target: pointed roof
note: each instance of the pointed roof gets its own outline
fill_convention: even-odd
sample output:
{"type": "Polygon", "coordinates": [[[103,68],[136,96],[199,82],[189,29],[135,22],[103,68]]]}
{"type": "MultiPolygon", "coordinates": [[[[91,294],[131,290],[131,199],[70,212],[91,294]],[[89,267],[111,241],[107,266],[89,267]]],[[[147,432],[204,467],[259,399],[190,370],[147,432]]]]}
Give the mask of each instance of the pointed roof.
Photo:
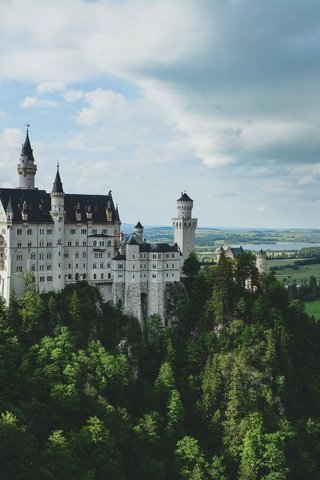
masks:
{"type": "Polygon", "coordinates": [[[115,218],[114,216],[115,222],[120,222],[120,218],[118,209],[118,205],[116,205],[115,214],[115,218]]]}
{"type": "Polygon", "coordinates": [[[28,131],[28,129],[27,128],[26,137],[24,143],[22,146],[21,157],[25,155],[28,159],[29,160],[34,162],[33,151],[33,150],[31,147],[28,131]]]}
{"type": "Polygon", "coordinates": [[[9,196],[7,207],[6,212],[9,213],[9,212],[11,213],[13,211],[11,201],[11,196],[9,196]]]}
{"type": "Polygon", "coordinates": [[[139,220],[138,222],[135,226],[134,228],[137,229],[143,229],[144,228],[140,222],[139,220]]]}
{"type": "Polygon", "coordinates": [[[181,197],[176,201],[191,201],[192,203],[192,199],[185,193],[187,192],[181,192],[181,197]]]}
{"type": "Polygon", "coordinates": [[[64,193],[59,171],[59,163],[57,166],[57,170],[55,179],[53,184],[52,193],[64,193]]]}

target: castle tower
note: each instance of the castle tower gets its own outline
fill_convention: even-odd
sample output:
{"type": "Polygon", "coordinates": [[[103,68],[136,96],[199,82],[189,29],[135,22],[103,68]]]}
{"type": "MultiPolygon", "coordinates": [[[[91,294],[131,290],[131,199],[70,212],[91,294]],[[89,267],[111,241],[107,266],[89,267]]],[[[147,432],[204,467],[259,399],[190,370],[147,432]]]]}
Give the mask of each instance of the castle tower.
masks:
{"type": "Polygon", "coordinates": [[[19,189],[35,189],[35,177],[37,168],[34,162],[33,151],[30,142],[28,133],[28,129],[27,129],[25,141],[22,146],[22,150],[20,156],[20,160],[17,169],[19,176],[19,189]]]}
{"type": "Polygon", "coordinates": [[[54,222],[53,229],[53,287],[54,291],[59,291],[64,288],[65,284],[64,273],[64,241],[65,219],[64,195],[59,169],[59,165],[57,165],[57,170],[51,194],[51,207],[50,214],[54,222]]]}
{"type": "Polygon", "coordinates": [[[174,233],[174,242],[177,243],[183,255],[183,262],[195,248],[195,230],[197,226],[197,219],[192,217],[193,200],[185,193],[181,192],[181,197],[177,201],[177,218],[172,219],[173,223],[174,233]]]}
{"type": "Polygon", "coordinates": [[[261,249],[256,255],[256,266],[260,274],[262,274],[266,273],[266,264],[267,256],[266,252],[261,249]]]}
{"type": "Polygon", "coordinates": [[[135,226],[134,229],[135,227],[135,235],[141,239],[142,240],[143,240],[144,228],[140,222],[139,220],[138,222],[135,226]]]}

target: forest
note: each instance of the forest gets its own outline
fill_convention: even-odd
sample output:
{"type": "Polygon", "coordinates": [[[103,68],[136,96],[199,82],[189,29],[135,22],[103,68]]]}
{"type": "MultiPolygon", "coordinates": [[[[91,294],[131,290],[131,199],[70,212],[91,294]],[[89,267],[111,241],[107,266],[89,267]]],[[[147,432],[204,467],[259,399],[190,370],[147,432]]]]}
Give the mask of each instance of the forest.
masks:
{"type": "Polygon", "coordinates": [[[177,312],[178,322],[171,329],[163,327],[159,317],[151,316],[142,331],[137,321],[102,300],[98,290],[83,282],[69,286],[60,293],[39,294],[31,289],[18,299],[13,295],[8,306],[0,304],[0,479],[96,480],[184,480],[283,480],[320,479],[320,324],[307,315],[300,300],[289,300],[286,290],[273,274],[259,275],[252,254],[247,252],[232,261],[221,255],[218,265],[201,268],[194,254],[185,261],[185,291],[177,312]]]}

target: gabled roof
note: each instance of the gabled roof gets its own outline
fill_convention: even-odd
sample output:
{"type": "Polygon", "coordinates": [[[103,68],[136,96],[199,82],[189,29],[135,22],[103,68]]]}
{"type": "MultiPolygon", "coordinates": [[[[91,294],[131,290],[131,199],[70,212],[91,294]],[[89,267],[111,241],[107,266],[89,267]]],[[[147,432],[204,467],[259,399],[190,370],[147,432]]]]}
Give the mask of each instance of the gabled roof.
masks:
{"type": "Polygon", "coordinates": [[[7,211],[11,204],[13,215],[13,223],[22,223],[22,215],[23,205],[25,204],[28,215],[28,222],[35,223],[53,223],[50,213],[51,202],[50,195],[43,190],[16,189],[2,188],[0,191],[0,200],[5,211],[7,211]]]}
{"type": "MultiPolygon", "coordinates": [[[[0,200],[5,211],[7,211],[10,196],[11,198],[11,206],[13,213],[13,223],[22,223],[22,218],[21,214],[24,202],[26,202],[29,223],[53,223],[50,213],[51,205],[51,199],[50,194],[43,190],[30,189],[22,189],[0,188],[0,200]]],[[[114,206],[112,198],[108,195],[98,195],[66,194],[64,200],[66,214],[65,219],[65,223],[77,223],[76,216],[76,212],[82,214],[81,218],[85,223],[86,218],[86,211],[92,212],[92,223],[108,223],[106,220],[106,208],[109,200],[111,207],[113,221],[116,221],[116,210],[114,206]]]]}
{"type": "Polygon", "coordinates": [[[141,236],[134,234],[126,235],[121,244],[123,248],[127,245],[139,245],[139,252],[151,252],[158,253],[171,252],[175,252],[179,251],[178,245],[175,243],[174,245],[170,245],[167,243],[150,243],[146,242],[139,237],[141,236]]]}
{"type": "Polygon", "coordinates": [[[177,252],[179,251],[178,244],[170,245],[167,243],[149,243],[145,242],[140,245],[139,251],[140,249],[140,252],[147,252],[162,253],[173,252],[177,252]]]}
{"type": "Polygon", "coordinates": [[[66,194],[64,201],[66,214],[65,221],[67,223],[76,223],[76,213],[81,213],[82,220],[86,220],[86,214],[87,212],[92,214],[92,223],[112,223],[117,220],[116,211],[111,194],[105,195],[77,194],[66,194]],[[106,210],[108,207],[112,214],[112,222],[106,222],[106,210]]]}
{"type": "Polygon", "coordinates": [[[228,250],[232,252],[233,256],[236,257],[242,254],[243,252],[244,254],[244,250],[243,250],[242,246],[238,247],[231,247],[229,246],[227,250],[228,252],[228,250]]]}

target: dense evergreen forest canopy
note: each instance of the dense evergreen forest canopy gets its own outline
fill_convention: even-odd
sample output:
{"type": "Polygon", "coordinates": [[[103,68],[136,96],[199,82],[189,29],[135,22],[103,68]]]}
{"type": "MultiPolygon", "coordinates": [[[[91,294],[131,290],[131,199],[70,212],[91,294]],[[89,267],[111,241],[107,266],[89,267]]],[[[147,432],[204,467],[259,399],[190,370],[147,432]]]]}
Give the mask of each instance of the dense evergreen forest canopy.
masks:
{"type": "Polygon", "coordinates": [[[173,329],[163,329],[159,317],[151,317],[142,333],[136,320],[103,302],[97,290],[82,282],[68,287],[60,294],[49,293],[42,296],[29,289],[21,299],[11,298],[10,306],[0,305],[0,479],[101,480],[182,479],[255,480],[320,479],[320,325],[304,313],[304,306],[298,299],[289,303],[286,289],[271,275],[259,276],[252,255],[245,252],[233,262],[221,256],[218,266],[201,269],[192,254],[185,266],[186,274],[185,293],[177,313],[179,320],[173,329]]]}

